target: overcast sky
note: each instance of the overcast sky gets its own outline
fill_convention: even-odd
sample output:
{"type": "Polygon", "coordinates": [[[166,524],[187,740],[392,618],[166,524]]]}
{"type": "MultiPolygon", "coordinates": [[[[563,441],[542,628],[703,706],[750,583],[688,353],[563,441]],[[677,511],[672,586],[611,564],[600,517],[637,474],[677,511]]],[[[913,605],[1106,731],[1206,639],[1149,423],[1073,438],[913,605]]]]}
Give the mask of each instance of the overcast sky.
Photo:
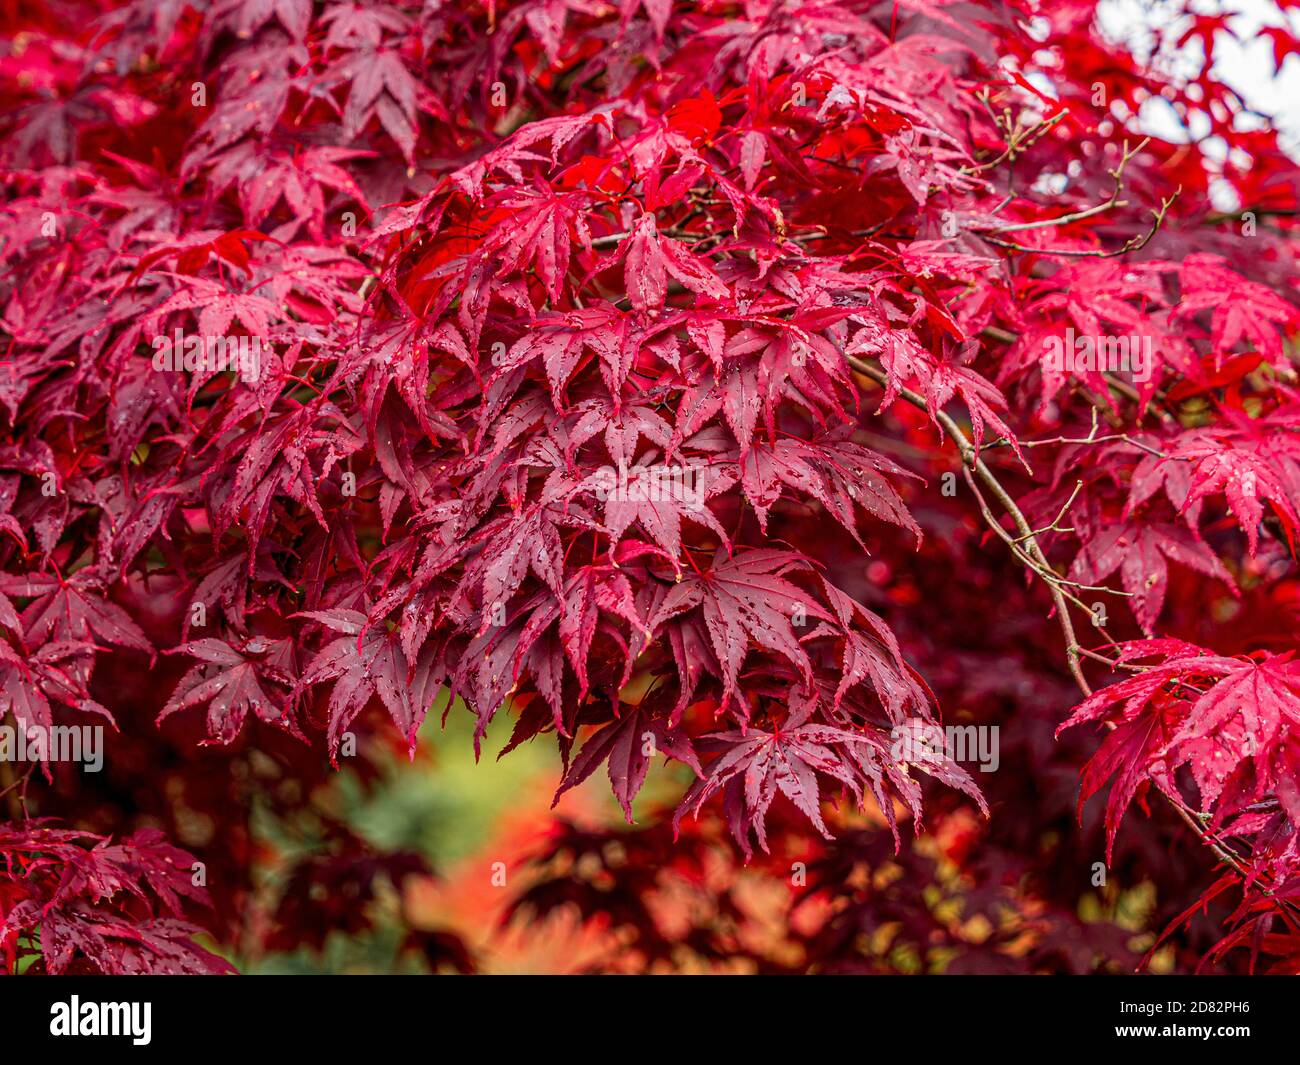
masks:
{"type": "MultiPolygon", "coordinates": [[[[1220,32],[1214,46],[1213,74],[1241,94],[1253,109],[1274,116],[1283,134],[1284,146],[1300,160],[1300,53],[1286,58],[1280,71],[1276,69],[1272,40],[1258,32],[1261,26],[1285,26],[1300,36],[1300,8],[1285,13],[1271,0],[1233,0],[1227,3],[1208,0],[1192,3],[1193,10],[1206,14],[1234,12],[1228,23],[1237,37],[1220,32]]],[[[1169,4],[1158,0],[1102,0],[1099,9],[1102,26],[1109,35],[1126,40],[1139,56],[1147,56],[1152,48],[1151,26],[1167,26],[1171,21],[1169,4]]],[[[1186,139],[1170,109],[1153,100],[1142,112],[1142,121],[1152,132],[1172,141],[1186,139]]],[[[1158,61],[1176,66],[1190,64],[1193,70],[1199,68],[1204,54],[1199,39],[1186,44],[1179,55],[1168,48],[1158,61]]]]}

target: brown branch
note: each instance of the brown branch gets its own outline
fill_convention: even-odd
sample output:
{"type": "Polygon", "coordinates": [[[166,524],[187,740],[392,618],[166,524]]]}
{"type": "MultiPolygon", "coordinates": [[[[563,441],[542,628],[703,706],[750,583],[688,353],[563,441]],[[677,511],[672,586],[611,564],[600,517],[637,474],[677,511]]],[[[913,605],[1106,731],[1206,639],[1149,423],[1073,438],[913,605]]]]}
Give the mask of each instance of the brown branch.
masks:
{"type": "MultiPolygon", "coordinates": [[[[974,446],[954,420],[942,410],[932,410],[924,397],[907,388],[898,388],[898,394],[908,402],[931,415],[951,436],[957,444],[963,463],[963,474],[975,497],[985,522],[1009,547],[1017,558],[1043,579],[1053,600],[1058,622],[1067,645],[1067,664],[1076,684],[1085,696],[1092,696],[1092,690],[1082,670],[1079,659],[1083,656],[1115,668],[1117,664],[1079,645],[1068,609],[1069,601],[1091,614],[1089,608],[1062,586],[1066,583],[1048,563],[1033,530],[1016,502],[983,460],[976,457],[974,446]],[[1020,536],[1014,539],[994,515],[976,480],[977,476],[996,498],[1018,529],[1020,536]]],[[[1179,797],[1157,788],[1199,839],[1240,875],[1247,875],[1241,859],[1225,842],[1209,831],[1179,797]]],[[[845,356],[853,369],[887,388],[889,377],[884,369],[854,356],[845,356]]],[[[1095,626],[1113,643],[1103,626],[1095,626]]]]}
{"type": "Polygon", "coordinates": [[[1017,123],[1013,128],[1009,118],[1005,113],[1001,120],[994,114],[994,121],[1007,131],[1008,144],[999,155],[983,163],[973,164],[960,168],[959,173],[970,175],[990,169],[1009,159],[1013,160],[1063,120],[1066,113],[1063,109],[1048,119],[1041,119],[1030,127],[1022,127],[1017,123]]]}
{"type": "Polygon", "coordinates": [[[1114,188],[1109,199],[1093,207],[1049,219],[1043,219],[1031,222],[1015,223],[998,227],[990,232],[997,233],[1038,229],[1067,224],[1089,218],[1119,206],[1127,206],[1127,201],[1119,200],[1123,189],[1123,173],[1128,164],[1149,142],[1150,137],[1144,139],[1130,151],[1127,140],[1124,142],[1121,159],[1115,167],[1108,171],[1114,182],[1114,188]]]}
{"type": "Polygon", "coordinates": [[[1166,214],[1181,192],[1181,186],[1172,196],[1162,199],[1161,206],[1152,212],[1153,221],[1149,229],[1144,233],[1129,240],[1120,248],[1108,251],[1103,249],[1073,249],[1039,248],[1030,247],[984,235],[983,240],[1005,249],[1028,254],[1057,256],[1107,258],[1117,257],[1141,249],[1152,239],[1163,223],[1166,214]]]}
{"type": "MultiPolygon", "coordinates": [[[[1079,643],[1069,614],[1066,594],[1061,585],[1063,580],[1050,566],[1029,523],[1015,501],[982,459],[978,458],[974,446],[957,423],[942,409],[932,410],[924,397],[907,388],[898,388],[899,395],[918,408],[928,412],[949,434],[957,444],[963,463],[963,474],[975,494],[986,522],[995,533],[1007,543],[1017,557],[1045,580],[1055,605],[1058,622],[1066,642],[1068,668],[1084,695],[1093,694],[1079,662],[1079,643]],[[992,513],[976,482],[977,476],[1011,518],[1022,537],[1024,548],[1014,540],[992,513]]],[[[846,356],[852,368],[884,386],[888,386],[888,374],[882,369],[854,356],[846,356]]]]}

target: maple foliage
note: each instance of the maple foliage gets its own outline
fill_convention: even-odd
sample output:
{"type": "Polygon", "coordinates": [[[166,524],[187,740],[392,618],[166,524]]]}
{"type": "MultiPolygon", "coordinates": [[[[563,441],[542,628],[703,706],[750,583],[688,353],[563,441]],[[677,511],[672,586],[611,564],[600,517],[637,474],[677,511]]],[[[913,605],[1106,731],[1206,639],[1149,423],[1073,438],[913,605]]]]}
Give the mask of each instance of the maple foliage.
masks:
{"type": "Polygon", "coordinates": [[[143,830],[120,842],[50,826],[38,820],[0,829],[0,846],[8,881],[4,887],[6,918],[0,929],[0,945],[10,972],[26,954],[38,953],[37,964],[28,970],[57,974],[72,971],[182,974],[231,972],[229,964],[195,943],[191,937],[200,930],[182,918],[185,899],[206,905],[207,893],[191,883],[191,855],[168,844],[158,830],[143,830]],[[39,930],[39,951],[32,947],[39,930]]]}
{"type": "MultiPolygon", "coordinates": [[[[1197,16],[1205,69],[1180,81],[1102,33],[1094,5],[758,0],[471,0],[467,3],[327,0],[14,0],[0,58],[0,343],[0,711],[20,730],[106,722],[112,733],[102,782],[46,760],[0,779],[12,821],[0,829],[5,966],[38,947],[45,969],[220,971],[189,919],[232,950],[251,882],[255,804],[291,810],[357,752],[357,735],[386,737],[414,760],[427,715],[471,714],[476,753],[496,718],[513,722],[507,752],[538,738],[559,750],[561,794],[604,771],[633,833],[597,889],[572,864],[587,850],[608,865],[607,839],[560,825],[519,914],[570,904],[635,928],[647,964],[670,964],[675,947],[645,908],[668,869],[699,890],[703,850],[780,881],[789,855],[811,857],[812,878],[789,913],[802,970],[859,971],[893,964],[861,955],[862,936],[896,921],[920,965],[959,971],[1132,969],[1168,941],[1175,965],[1294,969],[1300,956],[1300,683],[1294,547],[1300,518],[1300,398],[1295,371],[1297,166],[1208,67],[1225,16],[1197,16]],[[1153,885],[1158,900],[1141,950],[1115,921],[1082,926],[1077,914],[1100,851],[1118,883],[1153,885]],[[1001,731],[1004,767],[975,773],[945,751],[900,757],[898,734],[959,724],[1001,731]],[[207,916],[181,914],[183,853],[137,826],[192,832],[196,815],[214,903],[207,916]],[[1159,98],[1202,137],[1179,144],[1137,132],[1142,102],[1159,98]],[[931,881],[999,932],[975,945],[922,896],[931,881]],[[690,781],[671,811],[642,796],[652,768],[668,760],[690,781]],[[859,884],[852,870],[894,863],[916,890],[859,884]],[[159,361],[172,339],[199,338],[204,359],[159,361]],[[1053,343],[1078,336],[1091,347],[1053,360],[1053,343]],[[1109,787],[1100,835],[1088,799],[1109,787]]],[[[338,818],[314,809],[326,851],[298,864],[260,934],[278,950],[366,926],[363,901],[425,867],[416,856],[371,853],[338,818]]],[[[687,939],[710,962],[746,955],[724,933],[698,931],[687,939]]],[[[408,944],[461,970],[473,967],[459,943],[432,935],[408,944]]],[[[1279,57],[1291,31],[1270,28],[1279,57]]]]}

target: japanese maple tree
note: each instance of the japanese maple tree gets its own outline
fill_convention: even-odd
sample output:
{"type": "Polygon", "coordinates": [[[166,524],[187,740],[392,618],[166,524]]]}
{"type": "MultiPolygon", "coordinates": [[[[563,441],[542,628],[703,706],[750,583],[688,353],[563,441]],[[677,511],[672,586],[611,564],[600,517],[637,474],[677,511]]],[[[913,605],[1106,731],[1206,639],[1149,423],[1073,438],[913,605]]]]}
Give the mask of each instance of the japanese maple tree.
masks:
{"type": "MultiPolygon", "coordinates": [[[[1300,680],[1295,542],[1300,516],[1300,393],[1295,372],[1297,171],[1271,124],[1210,73],[1215,43],[1235,31],[1225,14],[1170,21],[1149,60],[1103,33],[1092,1],[1012,4],[934,0],[372,0],[10,0],[0,53],[0,308],[0,712],[17,735],[97,722],[110,726],[102,774],[47,757],[0,763],[0,962],[7,970],[226,971],[228,956],[321,943],[331,928],[362,928],[376,880],[430,872],[418,854],[378,853],[325,807],[312,807],[324,849],[292,868],[276,908],[249,926],[256,808],[301,809],[343,763],[370,772],[361,734],[414,754],[425,715],[472,715],[476,750],[496,717],[513,722],[507,752],[529,741],[557,747],[560,793],[604,773],[632,830],[555,825],[513,909],[526,922],[566,906],[625,931],[633,965],[675,968],[684,955],[760,971],[1098,971],[1139,967],[1300,970],[1300,680]],[[996,729],[1001,764],[983,773],[942,744],[900,755],[901,733],[996,729]],[[751,882],[777,887],[785,944],[772,950],[733,930],[751,882]],[[637,795],[665,759],[687,778],[675,809],[637,795]],[[1187,134],[1177,141],[1150,135],[1139,113],[1158,101],[1187,134]],[[664,923],[656,899],[698,895],[689,928],[664,923]],[[1200,50],[1190,75],[1158,61],[1165,47],[1200,50]],[[1141,886],[1147,903],[1136,924],[1116,900],[1141,886]]],[[[435,968],[474,966],[456,937],[413,928],[406,942],[435,968]]],[[[1295,43],[1282,11],[1269,31],[1280,65],[1295,43]]]]}

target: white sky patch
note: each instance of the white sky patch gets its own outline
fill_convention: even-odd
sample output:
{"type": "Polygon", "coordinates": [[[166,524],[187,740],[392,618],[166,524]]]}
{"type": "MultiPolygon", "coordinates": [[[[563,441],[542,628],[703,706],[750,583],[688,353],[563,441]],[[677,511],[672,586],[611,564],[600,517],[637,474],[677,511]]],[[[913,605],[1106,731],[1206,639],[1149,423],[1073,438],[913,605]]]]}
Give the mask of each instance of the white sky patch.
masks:
{"type": "MultiPolygon", "coordinates": [[[[1285,27],[1300,36],[1300,11],[1285,12],[1270,0],[1192,0],[1191,9],[1202,14],[1232,13],[1228,23],[1236,37],[1222,31],[1216,34],[1211,75],[1236,91],[1251,110],[1274,118],[1284,150],[1300,161],[1300,54],[1285,58],[1280,72],[1276,67],[1272,40],[1259,32],[1262,26],[1285,27]]],[[[1151,58],[1155,42],[1154,28],[1168,28],[1163,49],[1153,60],[1155,67],[1181,77],[1193,76],[1203,63],[1204,54],[1200,39],[1192,39],[1178,50],[1172,45],[1193,22],[1189,17],[1177,17],[1176,8],[1160,0],[1101,0],[1097,18],[1105,36],[1125,43],[1141,61],[1151,58]]],[[[1188,129],[1183,128],[1171,106],[1155,98],[1144,105],[1138,118],[1143,131],[1177,143],[1204,137],[1210,127],[1204,115],[1192,115],[1188,129]]],[[[1234,124],[1243,131],[1259,127],[1265,123],[1255,115],[1242,114],[1234,124]]],[[[1205,145],[1207,156],[1222,158],[1227,146],[1211,142],[1205,145]]]]}

